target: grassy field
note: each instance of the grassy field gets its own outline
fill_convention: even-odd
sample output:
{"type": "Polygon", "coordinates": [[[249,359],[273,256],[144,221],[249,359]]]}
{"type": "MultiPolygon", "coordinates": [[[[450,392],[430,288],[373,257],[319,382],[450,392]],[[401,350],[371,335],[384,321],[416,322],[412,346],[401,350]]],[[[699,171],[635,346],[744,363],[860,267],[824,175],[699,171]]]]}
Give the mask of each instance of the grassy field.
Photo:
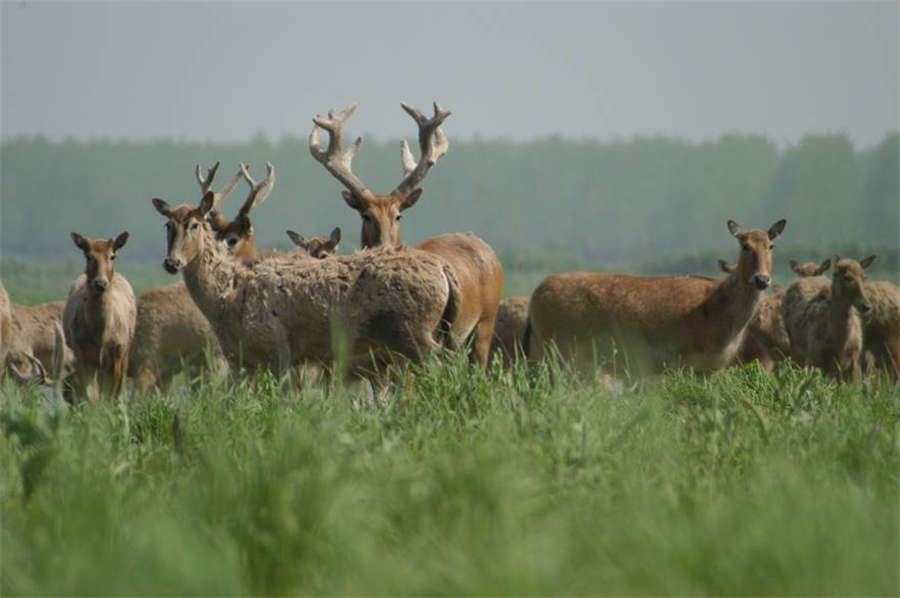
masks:
{"type": "Polygon", "coordinates": [[[612,397],[598,381],[577,381],[546,364],[534,371],[492,369],[486,374],[458,362],[430,365],[399,383],[387,405],[361,404],[352,388],[288,390],[264,375],[255,389],[228,380],[114,403],[59,407],[38,392],[4,386],[0,403],[0,499],[2,503],[2,594],[132,595],[310,594],[495,595],[557,594],[897,595],[898,589],[898,435],[900,391],[881,380],[854,386],[828,383],[816,372],[787,367],[769,375],[753,365],[700,378],[686,372],[669,373],[664,382],[612,397]]]}

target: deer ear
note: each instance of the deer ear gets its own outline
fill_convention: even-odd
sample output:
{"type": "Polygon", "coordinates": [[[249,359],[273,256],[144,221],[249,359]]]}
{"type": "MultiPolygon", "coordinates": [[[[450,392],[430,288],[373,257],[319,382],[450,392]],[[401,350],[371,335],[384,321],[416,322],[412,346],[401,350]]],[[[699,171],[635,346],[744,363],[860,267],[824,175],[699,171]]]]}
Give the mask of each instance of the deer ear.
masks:
{"type": "Polygon", "coordinates": [[[214,231],[218,232],[226,228],[229,223],[222,213],[217,209],[212,209],[207,215],[207,220],[214,231]]]}
{"type": "Polygon", "coordinates": [[[781,219],[771,226],[768,232],[769,239],[772,240],[779,236],[783,231],[786,225],[786,219],[781,219]]]}
{"type": "Polygon", "coordinates": [[[798,265],[797,261],[793,259],[789,259],[789,265],[791,269],[795,272],[796,272],[798,265]]]}
{"type": "Polygon", "coordinates": [[[83,251],[88,251],[88,245],[86,240],[83,236],[76,232],[72,232],[71,237],[74,243],[77,247],[83,251]]]}
{"type": "Polygon", "coordinates": [[[115,239],[114,244],[114,250],[119,250],[125,245],[129,238],[129,231],[124,231],[118,235],[115,239]]]}
{"type": "Polygon", "coordinates": [[[291,230],[287,230],[286,233],[293,243],[301,248],[306,249],[307,247],[304,237],[295,231],[291,230]]]}
{"type": "Polygon", "coordinates": [[[403,211],[413,206],[419,199],[423,191],[421,188],[416,188],[408,194],[401,200],[400,205],[400,211],[403,211]]]}
{"type": "Polygon", "coordinates": [[[719,259],[718,264],[721,270],[726,273],[730,274],[735,272],[736,267],[727,263],[724,259],[719,259]]]}
{"type": "Polygon", "coordinates": [[[341,191],[341,194],[347,204],[352,208],[356,210],[361,211],[366,208],[365,204],[361,201],[352,193],[348,191],[341,191]]]}
{"type": "Polygon", "coordinates": [[[341,239],[341,231],[340,227],[335,227],[332,231],[330,235],[330,242],[334,245],[335,249],[339,243],[341,239]]]}
{"type": "Polygon", "coordinates": [[[153,198],[152,203],[156,210],[162,215],[166,217],[171,217],[171,206],[165,201],[159,198],[153,198]]]}
{"type": "Polygon", "coordinates": [[[207,191],[203,197],[198,208],[200,212],[201,216],[204,216],[213,209],[215,201],[215,194],[211,191],[207,191]]]}
{"type": "Polygon", "coordinates": [[[741,227],[734,221],[729,219],[727,222],[727,227],[729,231],[732,235],[736,237],[741,234],[741,227]]]}
{"type": "Polygon", "coordinates": [[[867,269],[874,261],[877,257],[877,256],[878,255],[874,254],[860,261],[860,264],[863,269],[867,269]]]}
{"type": "Polygon", "coordinates": [[[252,233],[252,223],[247,215],[241,215],[236,218],[234,222],[237,224],[236,229],[239,235],[245,236],[252,233]]]}
{"type": "Polygon", "coordinates": [[[831,259],[827,259],[822,262],[817,270],[817,274],[820,275],[824,274],[830,267],[831,265],[831,259]]]}

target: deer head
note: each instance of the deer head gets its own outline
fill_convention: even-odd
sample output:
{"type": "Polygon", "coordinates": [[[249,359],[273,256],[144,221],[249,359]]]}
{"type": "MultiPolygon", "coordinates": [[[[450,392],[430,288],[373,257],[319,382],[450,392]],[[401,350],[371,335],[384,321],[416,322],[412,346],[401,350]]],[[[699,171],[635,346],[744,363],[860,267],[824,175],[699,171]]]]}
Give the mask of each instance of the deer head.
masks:
{"type": "Polygon", "coordinates": [[[86,261],[85,272],[88,288],[97,293],[102,293],[107,289],[115,274],[115,264],[116,252],[125,245],[129,237],[128,231],[120,233],[117,237],[108,239],[98,240],[87,239],[78,233],[72,231],[71,236],[74,243],[84,254],[86,261]]]}
{"type": "MultiPolygon", "coordinates": [[[[249,172],[249,165],[239,164],[239,170],[220,193],[214,193],[213,208],[210,212],[208,218],[216,239],[224,243],[232,255],[243,260],[255,260],[257,253],[252,225],[248,214],[267,199],[272,190],[275,180],[275,169],[271,163],[267,163],[267,176],[261,183],[253,179],[249,172]],[[234,220],[229,221],[222,214],[220,210],[221,201],[232,191],[242,177],[250,187],[248,196],[234,220]]],[[[219,163],[217,162],[208,172],[207,176],[203,177],[199,164],[196,170],[197,179],[204,195],[208,192],[219,163]]]]}
{"type": "Polygon", "coordinates": [[[401,158],[403,169],[403,178],[398,186],[388,195],[376,196],[351,170],[352,159],[363,142],[359,136],[346,151],[342,150],[343,127],[359,105],[353,104],[341,112],[329,111],[327,117],[318,115],[313,119],[314,127],[309,138],[311,155],[348,189],[342,193],[345,202],[359,213],[362,220],[362,247],[396,246],[401,243],[400,227],[401,213],[416,203],[423,191],[419,186],[435,163],[448,151],[449,143],[440,125],[451,115],[434,101],[434,116],[429,118],[413,105],[401,103],[401,107],[416,121],[419,131],[420,161],[416,164],[405,140],[401,145],[401,158]],[[329,146],[323,150],[319,144],[319,127],[329,132],[329,146]]]}
{"type": "Polygon", "coordinates": [[[872,255],[858,262],[851,259],[842,259],[836,254],[833,259],[834,265],[832,284],[832,294],[833,300],[845,304],[855,306],[862,314],[871,310],[871,304],[866,295],[864,284],[866,277],[865,270],[873,263],[877,256],[872,255]]]}
{"type": "Polygon", "coordinates": [[[153,198],[152,202],[156,210],[168,219],[166,223],[167,237],[167,255],[163,263],[164,269],[171,274],[175,274],[194,260],[203,250],[207,242],[213,242],[211,226],[207,220],[207,216],[213,207],[215,199],[213,191],[207,191],[198,207],[189,204],[173,207],[160,198],[153,198]]]}
{"type": "Polygon", "coordinates": [[[328,238],[320,236],[312,237],[307,239],[298,233],[292,230],[286,230],[287,234],[294,244],[307,251],[310,256],[317,259],[323,259],[335,253],[341,238],[341,228],[335,227],[328,238]]]}
{"type": "Polygon", "coordinates": [[[820,264],[810,263],[800,264],[794,259],[788,261],[793,272],[799,277],[809,277],[820,276],[830,268],[831,264],[831,259],[826,259],[820,264]]]}
{"type": "Polygon", "coordinates": [[[739,225],[731,219],[727,221],[728,230],[740,243],[741,251],[737,267],[737,275],[740,281],[752,285],[759,290],[764,290],[770,286],[773,257],[772,251],[775,246],[772,241],[783,232],[787,221],[783,219],[772,225],[768,231],[757,230],[743,231],[739,225]]]}

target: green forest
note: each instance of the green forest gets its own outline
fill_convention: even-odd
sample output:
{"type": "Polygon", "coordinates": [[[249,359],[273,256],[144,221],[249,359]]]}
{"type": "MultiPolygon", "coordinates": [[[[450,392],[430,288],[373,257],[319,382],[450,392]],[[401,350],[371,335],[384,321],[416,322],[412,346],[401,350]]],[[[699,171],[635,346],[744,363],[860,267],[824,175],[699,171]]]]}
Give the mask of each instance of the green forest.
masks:
{"type": "MultiPolygon", "coordinates": [[[[732,257],[735,249],[724,224],[729,217],[747,228],[766,228],[782,216],[789,225],[779,245],[819,259],[838,249],[887,252],[881,263],[897,267],[899,134],[891,133],[875,146],[856,149],[845,134],[810,135],[793,145],[781,146],[766,136],[733,133],[703,143],[663,137],[608,141],[547,138],[530,142],[454,140],[450,129],[450,150],[425,179],[422,199],[404,215],[403,233],[409,243],[440,232],[473,231],[493,245],[509,268],[550,266],[607,269],[652,264],[664,270],[692,255],[732,257]]],[[[107,237],[125,229],[132,233],[126,250],[130,260],[155,261],[164,255],[162,220],[149,204],[152,197],[159,196],[172,203],[197,202],[200,193],[193,174],[194,165],[222,161],[216,187],[222,187],[241,161],[251,163],[254,176],[262,179],[266,160],[275,164],[277,181],[270,199],[251,215],[261,247],[290,247],[284,229],[293,228],[305,235],[325,234],[337,225],[344,229],[343,253],[358,248],[360,219],[340,198],[341,185],[310,157],[305,138],[287,137],[275,143],[260,135],[248,143],[77,141],[50,142],[42,138],[19,138],[2,144],[2,220],[0,246],[5,258],[47,262],[75,252],[68,235],[73,230],[90,237],[107,237]]],[[[400,143],[366,141],[354,161],[354,172],[377,193],[389,193],[401,179],[400,143]]],[[[244,186],[225,201],[224,212],[233,215],[247,194],[244,186]]]]}

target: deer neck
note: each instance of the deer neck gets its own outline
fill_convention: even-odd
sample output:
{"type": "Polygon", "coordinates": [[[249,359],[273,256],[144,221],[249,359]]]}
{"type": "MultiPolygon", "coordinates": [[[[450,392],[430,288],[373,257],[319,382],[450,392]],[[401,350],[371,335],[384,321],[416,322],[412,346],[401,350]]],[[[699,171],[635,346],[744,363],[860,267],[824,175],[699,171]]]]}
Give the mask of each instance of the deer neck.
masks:
{"type": "Polygon", "coordinates": [[[834,346],[843,346],[852,334],[854,327],[855,314],[854,307],[851,302],[844,300],[839,296],[833,294],[829,309],[829,334],[831,338],[831,344],[834,346]]]}
{"type": "Polygon", "coordinates": [[[726,319],[731,325],[731,332],[734,333],[744,329],[756,313],[763,296],[763,292],[741,278],[739,274],[735,273],[723,279],[715,294],[722,303],[724,307],[723,311],[726,315],[726,319]]]}
{"type": "Polygon", "coordinates": [[[88,329],[97,331],[98,338],[104,338],[108,314],[111,307],[113,282],[116,274],[110,280],[109,287],[103,292],[99,292],[91,288],[87,288],[87,294],[84,306],[85,311],[84,313],[88,329]]]}
{"type": "Polygon", "coordinates": [[[237,270],[241,265],[211,238],[206,238],[202,248],[197,256],[183,268],[183,278],[188,291],[198,307],[211,323],[227,318],[236,289],[235,285],[239,278],[237,270]]]}

